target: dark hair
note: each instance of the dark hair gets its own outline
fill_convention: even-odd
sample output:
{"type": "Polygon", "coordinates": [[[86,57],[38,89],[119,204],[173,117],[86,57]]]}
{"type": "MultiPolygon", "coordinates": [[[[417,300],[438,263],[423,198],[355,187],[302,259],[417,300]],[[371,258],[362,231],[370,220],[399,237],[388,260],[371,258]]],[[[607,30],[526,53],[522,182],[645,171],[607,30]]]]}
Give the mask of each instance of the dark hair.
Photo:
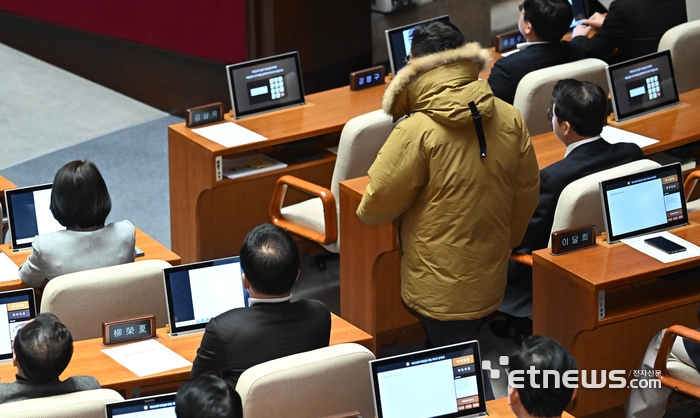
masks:
{"type": "Polygon", "coordinates": [[[54,178],[51,196],[51,210],[56,220],[65,227],[75,227],[86,228],[103,225],[111,209],[111,199],[103,178],[94,163],[88,160],[82,161],[77,160],[68,163],[59,170],[54,178]]]}
{"type": "Polygon", "coordinates": [[[205,373],[185,381],[178,389],[176,399],[176,416],[179,418],[237,418],[242,417],[242,407],[240,397],[236,391],[231,387],[221,378],[213,374],[205,373]]]}
{"type": "MultiPolygon", "coordinates": [[[[533,366],[537,371],[550,370],[556,370],[561,378],[566,371],[578,369],[577,363],[571,354],[560,344],[556,341],[547,337],[533,335],[524,340],[519,351],[509,357],[509,368],[511,373],[516,370],[525,373],[533,366]]],[[[555,377],[547,373],[547,387],[544,386],[544,377],[542,372],[533,375],[537,388],[532,387],[533,374],[525,375],[521,382],[523,387],[517,389],[521,404],[531,416],[551,417],[561,415],[571,401],[574,389],[564,386],[560,378],[559,385],[555,385],[555,377]]]]}
{"type": "Polygon", "coordinates": [[[58,319],[53,313],[40,313],[36,318],[19,329],[14,340],[14,352],[19,366],[27,379],[37,383],[48,383],[56,380],[68,365],[73,353],[73,340],[70,332],[58,319]]]}
{"type": "Polygon", "coordinates": [[[523,19],[531,24],[537,37],[543,41],[550,42],[559,42],[569,29],[574,16],[571,4],[566,0],[524,0],[523,5],[524,14],[523,19]]]}
{"type": "Polygon", "coordinates": [[[598,136],[607,122],[608,113],[607,102],[607,96],[602,88],[594,83],[572,79],[558,80],[551,95],[552,102],[555,106],[554,112],[559,122],[567,121],[578,135],[586,137],[598,136]]]}
{"type": "Polygon", "coordinates": [[[427,55],[452,49],[458,48],[464,44],[464,37],[457,27],[450,23],[444,23],[438,21],[421,24],[415,27],[411,35],[411,53],[413,58],[418,58],[427,55]]]}
{"type": "Polygon", "coordinates": [[[290,234],[283,229],[272,224],[263,224],[256,227],[247,234],[240,252],[241,267],[252,287],[256,290],[267,295],[283,295],[289,293],[298,276],[300,260],[297,246],[290,234]]]}

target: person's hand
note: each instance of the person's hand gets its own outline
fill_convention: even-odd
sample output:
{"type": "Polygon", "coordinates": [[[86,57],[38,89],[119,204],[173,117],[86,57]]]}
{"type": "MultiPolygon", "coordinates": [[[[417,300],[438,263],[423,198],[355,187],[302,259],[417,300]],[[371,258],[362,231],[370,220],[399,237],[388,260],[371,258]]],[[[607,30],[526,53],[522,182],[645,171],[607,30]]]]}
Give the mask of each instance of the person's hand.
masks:
{"type": "Polygon", "coordinates": [[[605,15],[599,14],[601,13],[596,12],[588,19],[584,19],[581,23],[597,29],[600,28],[603,24],[605,19],[605,15]]]}
{"type": "Polygon", "coordinates": [[[572,34],[572,37],[582,36],[586,36],[587,37],[592,28],[590,27],[592,26],[584,25],[583,24],[575,27],[572,34]]]}

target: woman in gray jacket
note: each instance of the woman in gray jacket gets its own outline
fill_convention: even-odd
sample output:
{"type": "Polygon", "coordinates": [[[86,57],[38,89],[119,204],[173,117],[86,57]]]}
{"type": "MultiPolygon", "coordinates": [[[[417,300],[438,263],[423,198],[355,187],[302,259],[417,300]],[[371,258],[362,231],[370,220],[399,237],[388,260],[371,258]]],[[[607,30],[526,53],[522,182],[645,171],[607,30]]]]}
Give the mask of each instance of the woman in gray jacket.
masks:
{"type": "Polygon", "coordinates": [[[133,262],[135,257],[135,230],[132,224],[125,220],[105,225],[105,221],[111,210],[111,199],[103,178],[94,163],[88,160],[82,161],[77,160],[68,163],[59,170],[54,178],[51,199],[51,211],[58,222],[67,229],[35,237],[32,244],[33,250],[27,261],[19,268],[19,275],[25,284],[34,287],[41,287],[49,280],[61,275],[79,271],[133,262]]]}

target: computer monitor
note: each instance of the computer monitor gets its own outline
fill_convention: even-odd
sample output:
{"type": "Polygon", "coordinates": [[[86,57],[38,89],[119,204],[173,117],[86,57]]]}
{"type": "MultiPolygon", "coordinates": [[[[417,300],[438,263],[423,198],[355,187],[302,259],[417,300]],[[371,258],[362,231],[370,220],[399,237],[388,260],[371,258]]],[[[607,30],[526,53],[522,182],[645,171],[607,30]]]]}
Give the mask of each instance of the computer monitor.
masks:
{"type": "Polygon", "coordinates": [[[606,73],[612,98],[613,109],[616,121],[622,121],[680,104],[670,52],[670,50],[661,51],[606,67],[606,73]]]}
{"type": "Polygon", "coordinates": [[[169,393],[169,394],[149,396],[110,403],[105,404],[105,414],[106,418],[176,418],[175,406],[176,402],[176,393],[169,393]]]}
{"type": "Polygon", "coordinates": [[[573,28],[581,24],[582,20],[586,19],[588,17],[585,0],[569,0],[570,5],[571,4],[574,17],[569,28],[573,28]]]}
{"type": "Polygon", "coordinates": [[[30,250],[35,236],[65,229],[54,217],[50,209],[51,200],[52,184],[42,184],[33,186],[6,190],[5,195],[8,214],[8,221],[13,251],[30,250]]]}
{"type": "Polygon", "coordinates": [[[676,163],[600,182],[599,186],[604,215],[606,238],[609,243],[622,239],[669,229],[689,223],[683,183],[681,164],[676,163]]]}
{"type": "Polygon", "coordinates": [[[18,330],[28,322],[36,317],[37,313],[35,301],[34,289],[21,289],[0,293],[0,360],[11,360],[13,356],[13,343],[18,330]]]}
{"type": "Polygon", "coordinates": [[[302,76],[298,51],[288,53],[227,66],[226,68],[233,111],[236,119],[286,108],[305,104],[302,76]]]}
{"type": "Polygon", "coordinates": [[[462,343],[370,361],[369,365],[373,391],[376,416],[380,418],[448,418],[486,416],[486,409],[481,361],[478,341],[469,341],[462,343]]]}
{"type": "Polygon", "coordinates": [[[411,49],[411,38],[413,30],[419,24],[435,21],[439,21],[445,23],[449,23],[449,15],[445,15],[433,18],[391,29],[385,31],[385,33],[391,69],[392,74],[397,74],[405,65],[405,59],[408,55],[411,49]]]}
{"type": "Polygon", "coordinates": [[[209,321],[218,315],[232,309],[246,306],[248,294],[243,285],[239,256],[200,262],[163,269],[170,334],[174,336],[184,333],[203,331],[209,321]]]}

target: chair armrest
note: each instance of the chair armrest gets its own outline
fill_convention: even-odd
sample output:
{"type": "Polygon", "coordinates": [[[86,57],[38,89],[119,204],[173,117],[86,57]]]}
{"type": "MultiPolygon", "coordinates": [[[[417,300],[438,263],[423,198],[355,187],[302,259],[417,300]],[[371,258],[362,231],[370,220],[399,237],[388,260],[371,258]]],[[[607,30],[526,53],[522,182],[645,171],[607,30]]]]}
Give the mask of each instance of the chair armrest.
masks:
{"type": "Polygon", "coordinates": [[[337,219],[335,199],[330,190],[326,188],[290,175],[286,175],[279,178],[275,186],[269,208],[269,215],[272,223],[284,229],[318,243],[322,245],[327,245],[337,241],[337,219]],[[303,226],[294,223],[284,218],[281,212],[282,207],[288,186],[321,199],[324,213],[325,235],[303,226]]]}
{"type": "Polygon", "coordinates": [[[697,183],[700,178],[700,170],[695,170],[688,174],[684,182],[684,188],[686,200],[690,198],[690,196],[694,189],[697,183]]]}
{"type": "Polygon", "coordinates": [[[673,325],[667,329],[662,339],[659,350],[656,357],[654,365],[654,369],[660,372],[659,379],[663,385],[694,397],[700,397],[700,387],[671,376],[668,371],[667,364],[668,358],[676,337],[679,336],[696,342],[700,342],[700,332],[680,325],[673,325]]]}
{"type": "Polygon", "coordinates": [[[532,255],[530,254],[523,254],[513,251],[510,255],[510,259],[518,263],[527,265],[531,267],[533,266],[533,262],[532,255]]]}

